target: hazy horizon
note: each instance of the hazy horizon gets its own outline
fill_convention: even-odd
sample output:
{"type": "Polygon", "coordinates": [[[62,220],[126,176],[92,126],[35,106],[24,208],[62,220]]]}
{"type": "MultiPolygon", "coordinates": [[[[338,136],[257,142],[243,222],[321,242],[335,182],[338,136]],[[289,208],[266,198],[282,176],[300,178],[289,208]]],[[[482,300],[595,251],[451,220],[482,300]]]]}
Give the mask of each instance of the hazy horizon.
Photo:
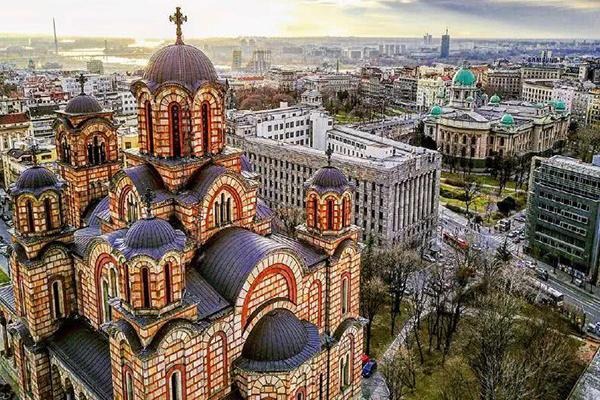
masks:
{"type": "Polygon", "coordinates": [[[452,37],[459,39],[538,39],[559,40],[600,38],[600,1],[596,0],[283,0],[276,2],[265,0],[208,0],[200,2],[191,0],[169,1],[160,0],[92,1],[59,0],[52,2],[41,0],[30,0],[19,5],[3,6],[3,35],[47,36],[52,34],[52,17],[56,17],[57,33],[59,37],[121,38],[165,40],[174,37],[174,25],[167,19],[177,5],[188,18],[183,27],[184,37],[194,39],[224,39],[250,36],[278,38],[345,37],[414,39],[429,33],[438,39],[447,27],[452,37]]]}

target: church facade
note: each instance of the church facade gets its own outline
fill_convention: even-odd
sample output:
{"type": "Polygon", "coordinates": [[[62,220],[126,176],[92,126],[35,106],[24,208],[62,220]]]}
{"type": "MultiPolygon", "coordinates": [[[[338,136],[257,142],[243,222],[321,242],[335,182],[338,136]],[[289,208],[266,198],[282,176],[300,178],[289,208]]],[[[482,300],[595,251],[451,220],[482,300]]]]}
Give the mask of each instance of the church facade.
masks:
{"type": "Polygon", "coordinates": [[[83,93],[71,100],[54,124],[59,161],[59,177],[37,164],[24,172],[10,190],[14,206],[13,252],[10,258],[11,283],[0,288],[0,325],[2,365],[19,388],[21,400],[72,399],[122,400],[263,399],[347,399],[360,397],[363,331],[359,315],[360,248],[358,244],[359,228],[351,224],[354,187],[338,169],[325,165],[306,182],[306,219],[291,238],[273,229],[274,214],[257,195],[258,181],[240,150],[225,145],[225,84],[219,80],[211,62],[200,50],[183,42],[180,25],[187,19],[178,11],[170,18],[177,24],[177,41],[153,54],[142,78],[131,86],[138,105],[140,150],[125,150],[124,163],[120,162],[115,123],[111,112],[102,109],[94,98],[83,93]]]}

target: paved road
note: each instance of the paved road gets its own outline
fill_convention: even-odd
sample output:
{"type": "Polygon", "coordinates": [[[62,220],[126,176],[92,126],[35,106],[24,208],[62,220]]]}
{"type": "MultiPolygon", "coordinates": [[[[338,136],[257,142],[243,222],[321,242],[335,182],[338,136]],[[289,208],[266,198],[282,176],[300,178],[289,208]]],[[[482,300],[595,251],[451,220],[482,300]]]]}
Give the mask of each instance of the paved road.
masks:
{"type": "MultiPolygon", "coordinates": [[[[588,285],[585,290],[571,283],[571,276],[561,271],[556,271],[555,275],[551,266],[534,259],[523,253],[523,246],[525,242],[516,243],[511,239],[507,239],[504,233],[496,232],[487,228],[481,228],[480,232],[475,232],[473,229],[467,228],[467,221],[465,217],[440,206],[440,215],[441,227],[454,233],[456,232],[463,237],[471,237],[484,248],[493,252],[507,240],[509,250],[518,257],[524,260],[532,260],[536,262],[539,267],[546,269],[549,273],[549,281],[545,283],[564,294],[566,303],[578,307],[582,308],[588,317],[588,321],[592,322],[600,321],[600,289],[596,287],[593,288],[594,293],[590,294],[588,285]]],[[[524,224],[512,219],[512,229],[519,229],[524,227],[524,224]]]]}

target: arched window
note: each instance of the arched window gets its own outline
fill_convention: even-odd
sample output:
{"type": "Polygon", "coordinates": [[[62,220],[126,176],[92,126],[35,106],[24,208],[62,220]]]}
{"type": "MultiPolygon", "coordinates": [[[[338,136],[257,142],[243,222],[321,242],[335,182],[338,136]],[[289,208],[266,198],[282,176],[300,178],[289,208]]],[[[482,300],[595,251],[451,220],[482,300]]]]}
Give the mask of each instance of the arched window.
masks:
{"type": "Polygon", "coordinates": [[[209,141],[210,140],[209,133],[209,106],[206,102],[202,104],[201,114],[202,112],[202,146],[204,154],[208,154],[210,150],[209,141]]]}
{"type": "Polygon", "coordinates": [[[175,369],[171,374],[168,380],[169,400],[184,400],[184,393],[182,381],[182,373],[179,369],[175,369]]]}
{"type": "Polygon", "coordinates": [[[328,199],[327,202],[327,229],[330,230],[334,229],[334,202],[332,199],[328,199]]]}
{"type": "Polygon", "coordinates": [[[96,165],[100,164],[100,146],[99,141],[97,136],[96,135],[93,139],[93,160],[92,165],[96,165]]]}
{"type": "Polygon", "coordinates": [[[142,286],[143,307],[146,308],[150,308],[151,304],[151,299],[150,284],[149,273],[148,268],[142,268],[141,272],[142,286]]]}
{"type": "Polygon", "coordinates": [[[226,224],[225,213],[225,194],[223,193],[221,193],[220,210],[220,220],[222,224],[226,224]]]}
{"type": "Polygon", "coordinates": [[[88,143],[87,146],[87,156],[89,166],[94,164],[93,159],[94,161],[94,151],[92,143],[88,143]]]}
{"type": "Polygon", "coordinates": [[[350,372],[350,353],[347,353],[341,357],[339,361],[339,379],[340,389],[342,390],[349,386],[351,381],[350,377],[351,373],[350,372]]]}
{"type": "Polygon", "coordinates": [[[154,153],[154,145],[153,128],[152,113],[152,109],[150,101],[146,101],[145,106],[145,119],[146,123],[147,139],[148,153],[153,156],[154,153]]]}
{"type": "Polygon", "coordinates": [[[126,216],[126,222],[131,223],[135,222],[139,217],[139,211],[138,206],[137,199],[133,191],[129,191],[126,195],[125,203],[126,213],[125,218],[126,216]]]}
{"type": "Polygon", "coordinates": [[[33,204],[31,200],[27,200],[26,203],[26,211],[27,225],[28,231],[29,233],[33,233],[35,231],[34,218],[33,204]]]}
{"type": "Polygon", "coordinates": [[[124,374],[124,400],[134,400],[134,384],[132,375],[131,371],[127,370],[126,370],[124,374]]]}
{"type": "Polygon", "coordinates": [[[46,230],[52,230],[53,228],[52,215],[52,209],[51,202],[50,198],[46,197],[44,200],[44,210],[45,218],[46,230]]]}
{"type": "Polygon", "coordinates": [[[181,157],[181,123],[180,106],[176,103],[172,103],[169,107],[170,128],[171,132],[172,156],[175,157],[181,157]]]}
{"type": "Polygon", "coordinates": [[[214,208],[213,213],[214,211],[214,216],[215,226],[217,226],[217,227],[221,225],[220,214],[220,206],[219,201],[215,201],[214,204],[214,208]]]}
{"type": "Polygon", "coordinates": [[[227,198],[225,208],[225,220],[227,224],[231,223],[231,198],[229,198],[231,197],[227,198]]]}
{"type": "Polygon", "coordinates": [[[124,285],[125,295],[125,299],[127,303],[130,303],[130,299],[131,295],[130,286],[129,273],[129,269],[127,264],[125,264],[124,269],[124,281],[125,279],[124,285]]]}
{"type": "Polygon", "coordinates": [[[347,227],[348,223],[348,198],[346,197],[344,197],[342,201],[342,227],[347,227]]]}
{"type": "Polygon", "coordinates": [[[313,197],[312,202],[312,214],[313,222],[312,220],[313,226],[313,227],[317,228],[318,226],[318,201],[316,197],[313,197]]]}
{"type": "Polygon", "coordinates": [[[59,280],[57,280],[52,283],[51,289],[52,291],[52,302],[53,308],[54,318],[57,319],[64,317],[64,310],[63,295],[62,282],[59,280]]]}
{"type": "Polygon", "coordinates": [[[341,284],[341,311],[342,315],[346,314],[349,311],[350,307],[350,298],[349,294],[350,288],[350,283],[349,276],[345,275],[342,279],[341,284]]]}
{"type": "Polygon", "coordinates": [[[110,269],[109,278],[110,276],[110,289],[109,294],[111,298],[114,298],[118,296],[118,285],[117,272],[115,268],[114,267],[110,269]]]}
{"type": "Polygon", "coordinates": [[[71,162],[70,153],[70,146],[68,145],[66,137],[64,138],[63,138],[61,146],[62,148],[63,161],[66,163],[70,163],[71,162]]]}
{"type": "Polygon", "coordinates": [[[296,400],[305,400],[306,396],[305,397],[305,392],[304,388],[299,388],[297,391],[296,396],[296,400]]]}
{"type": "Polygon", "coordinates": [[[168,263],[164,265],[164,271],[165,293],[165,298],[166,304],[170,304],[172,301],[172,277],[171,264],[168,263]]]}
{"type": "Polygon", "coordinates": [[[102,279],[101,287],[102,291],[103,301],[103,322],[106,323],[110,322],[112,319],[112,310],[109,303],[110,297],[110,284],[106,279],[102,279]]]}

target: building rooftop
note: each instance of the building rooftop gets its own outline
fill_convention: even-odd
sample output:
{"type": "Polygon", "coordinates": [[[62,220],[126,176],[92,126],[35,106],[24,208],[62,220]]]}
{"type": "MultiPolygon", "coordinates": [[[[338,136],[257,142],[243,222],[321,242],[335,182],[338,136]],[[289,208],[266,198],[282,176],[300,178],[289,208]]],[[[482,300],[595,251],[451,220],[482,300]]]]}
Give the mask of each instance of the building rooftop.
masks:
{"type": "Polygon", "coordinates": [[[579,174],[583,174],[598,178],[600,178],[600,166],[589,163],[584,162],[580,160],[569,157],[557,155],[547,159],[543,161],[543,164],[554,166],[564,170],[568,170],[579,174]]]}

